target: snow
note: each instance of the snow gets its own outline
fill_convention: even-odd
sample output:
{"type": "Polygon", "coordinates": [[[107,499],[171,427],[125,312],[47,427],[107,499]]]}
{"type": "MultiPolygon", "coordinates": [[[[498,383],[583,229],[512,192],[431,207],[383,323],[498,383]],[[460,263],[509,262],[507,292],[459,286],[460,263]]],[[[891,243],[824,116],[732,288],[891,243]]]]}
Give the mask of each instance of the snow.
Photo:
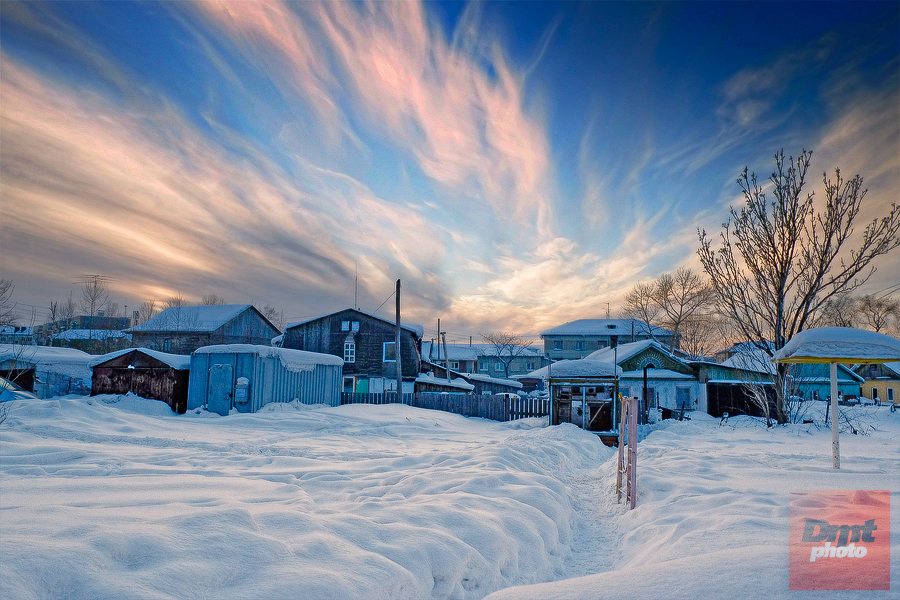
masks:
{"type": "Polygon", "coordinates": [[[157,315],[140,324],[124,330],[128,332],[149,332],[178,330],[211,332],[215,331],[245,311],[253,307],[249,303],[240,305],[204,305],[178,306],[167,308],[157,315]]]}
{"type": "Polygon", "coordinates": [[[264,358],[270,358],[277,357],[285,368],[292,372],[312,371],[318,365],[343,365],[343,359],[333,355],[267,346],[244,344],[222,344],[202,347],[196,350],[194,354],[252,354],[264,358]]]}
{"type": "Polygon", "coordinates": [[[419,383],[434,385],[440,385],[448,387],[454,387],[463,390],[470,391],[474,390],[474,386],[461,378],[450,379],[449,381],[445,378],[436,377],[432,372],[421,374],[415,381],[419,383]]]}
{"type": "Polygon", "coordinates": [[[556,362],[549,366],[534,371],[526,376],[536,378],[545,378],[549,376],[554,379],[569,377],[614,377],[616,373],[622,374],[622,368],[610,363],[589,359],[577,359],[575,360],[563,360],[556,362]]]}
{"type": "MultiPolygon", "coordinates": [[[[829,431],[820,422],[767,429],[759,420],[741,416],[724,422],[695,412],[689,422],[668,421],[643,429],[638,448],[638,502],[631,512],[614,500],[615,452],[572,424],[547,428],[545,418],[500,423],[397,405],[304,406],[298,403],[266,405],[261,413],[221,416],[198,410],[177,417],[163,402],[112,395],[12,401],[8,419],[0,425],[0,597],[13,600],[42,597],[122,598],[377,599],[457,598],[498,600],[632,598],[794,598],[788,587],[787,533],[789,492],[809,490],[900,490],[900,414],[875,406],[849,408],[870,435],[843,435],[841,470],[831,469],[829,431]]],[[[900,553],[900,502],[892,502],[892,554],[900,553]]],[[[856,598],[859,592],[803,592],[803,598],[856,598]]],[[[892,561],[893,578],[900,576],[900,561],[892,561]]],[[[889,597],[885,591],[864,597],[889,597]]]]}
{"type": "Polygon", "coordinates": [[[880,333],[852,328],[836,327],[823,327],[799,332],[780,350],[775,355],[772,360],[778,362],[792,362],[813,359],[819,362],[826,362],[830,359],[846,363],[877,362],[887,362],[900,360],[900,340],[880,333]]]}
{"type": "Polygon", "coordinates": [[[13,361],[21,365],[33,366],[38,374],[54,373],[74,379],[85,381],[90,385],[92,374],[89,364],[97,357],[76,349],[28,345],[0,344],[0,362],[13,361]]]}
{"type": "Polygon", "coordinates": [[[91,362],[89,366],[93,367],[128,353],[138,351],[151,357],[175,369],[182,370],[187,370],[190,366],[190,356],[167,353],[145,348],[127,348],[95,357],[91,362]]]}

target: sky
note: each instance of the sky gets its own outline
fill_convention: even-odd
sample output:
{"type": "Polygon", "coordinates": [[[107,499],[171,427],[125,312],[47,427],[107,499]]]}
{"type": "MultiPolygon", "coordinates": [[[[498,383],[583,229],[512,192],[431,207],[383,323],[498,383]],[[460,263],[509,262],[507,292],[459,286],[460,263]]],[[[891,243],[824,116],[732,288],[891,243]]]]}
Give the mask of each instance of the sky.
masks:
{"type": "MultiPolygon", "coordinates": [[[[13,280],[22,320],[43,322],[48,304],[79,293],[81,278],[95,273],[108,279],[112,299],[132,312],[145,300],[218,294],[228,302],[275,306],[292,322],[353,306],[391,319],[395,281],[400,278],[403,319],[434,335],[438,318],[450,341],[499,330],[531,335],[574,319],[615,317],[632,286],[685,266],[699,271],[698,228],[717,236],[732,207],[742,203],[737,177],[746,165],[764,180],[773,169],[775,152],[813,151],[808,190],[822,190],[822,173],[862,174],[868,191],[856,227],[886,213],[900,195],[900,7],[897,2],[505,2],[491,3],[343,2],[3,2],[0,9],[0,277],[13,280]]],[[[900,254],[883,257],[861,293],[880,292],[900,283],[900,254]]]]}

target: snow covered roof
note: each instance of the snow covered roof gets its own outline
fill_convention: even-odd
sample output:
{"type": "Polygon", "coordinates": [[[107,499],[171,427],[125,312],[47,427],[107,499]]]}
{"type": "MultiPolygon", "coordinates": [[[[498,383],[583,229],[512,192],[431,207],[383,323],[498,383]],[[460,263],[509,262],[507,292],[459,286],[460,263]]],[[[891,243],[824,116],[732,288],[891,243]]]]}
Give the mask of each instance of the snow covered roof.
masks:
{"type": "Polygon", "coordinates": [[[431,372],[418,376],[415,381],[419,383],[434,385],[438,385],[457,388],[463,390],[470,391],[474,390],[474,386],[468,383],[464,380],[460,378],[448,380],[445,378],[437,378],[431,372]]]}
{"type": "Polygon", "coordinates": [[[623,373],[621,368],[610,363],[589,359],[579,359],[577,360],[563,360],[541,368],[528,374],[527,377],[542,379],[548,377],[554,378],[577,377],[604,377],[611,378],[618,374],[623,373]]]}
{"type": "MultiPolygon", "coordinates": [[[[605,336],[609,335],[628,336],[633,334],[638,335],[648,335],[647,323],[634,319],[582,319],[569,322],[542,332],[540,336],[567,335],[605,336]]],[[[652,325],[651,331],[658,336],[671,336],[673,331],[652,325]]]]}
{"type": "Polygon", "coordinates": [[[210,332],[215,331],[248,309],[253,308],[249,303],[240,305],[206,305],[170,307],[145,322],[125,330],[130,332],[185,331],[210,332]]]}
{"type": "Polygon", "coordinates": [[[776,372],[776,368],[767,354],[757,347],[749,348],[732,356],[721,363],[721,366],[733,368],[748,371],[753,371],[761,373],[773,374],[776,372]]]}
{"type": "MultiPolygon", "coordinates": [[[[327,317],[336,314],[345,310],[351,310],[358,313],[384,322],[391,325],[397,325],[394,321],[389,320],[379,316],[366,313],[357,309],[345,309],[343,310],[300,321],[290,323],[284,327],[285,332],[289,329],[327,317]]],[[[401,328],[409,331],[416,335],[421,340],[424,335],[424,327],[417,324],[406,324],[401,322],[401,328]]]]}
{"type": "Polygon", "coordinates": [[[880,333],[852,328],[838,327],[823,327],[799,332],[782,348],[776,353],[772,360],[776,362],[798,362],[802,363],[823,362],[864,363],[892,362],[900,360],[900,340],[880,333]]]}
{"type": "Polygon", "coordinates": [[[494,383],[516,388],[520,388],[524,386],[518,381],[502,378],[495,378],[485,375],[477,373],[465,373],[465,378],[471,381],[477,381],[485,383],[494,383]]]}
{"type": "MultiPolygon", "coordinates": [[[[694,380],[693,376],[665,369],[647,369],[647,375],[648,379],[654,379],[658,380],[662,379],[677,380],[694,380]]],[[[632,371],[623,372],[620,376],[621,379],[643,379],[643,370],[636,370],[632,371]]]]}
{"type": "Polygon", "coordinates": [[[245,344],[225,344],[219,345],[204,346],[194,351],[194,354],[252,354],[264,358],[270,358],[277,357],[286,369],[293,372],[311,371],[318,365],[336,365],[343,366],[343,359],[334,355],[268,346],[245,344]]]}
{"type": "MultiPolygon", "coordinates": [[[[655,348],[664,354],[671,356],[667,349],[655,340],[648,339],[624,344],[620,344],[615,348],[609,347],[598,350],[588,355],[587,359],[619,364],[627,360],[651,347],[655,348]]],[[[675,358],[673,356],[673,360],[680,360],[675,358]]]]}
{"type": "Polygon", "coordinates": [[[175,369],[182,370],[187,370],[190,366],[190,355],[179,355],[161,352],[145,348],[129,348],[112,352],[96,357],[90,362],[89,366],[93,367],[134,351],[139,351],[160,361],[175,369]]]}
{"type": "Polygon", "coordinates": [[[13,361],[21,365],[28,365],[38,371],[58,373],[70,377],[90,380],[91,374],[89,363],[96,357],[78,349],[12,344],[0,344],[0,362],[13,361]]]}
{"type": "Polygon", "coordinates": [[[129,340],[133,337],[121,330],[81,329],[71,329],[59,332],[51,336],[53,340],[86,340],[90,339],[101,340],[117,338],[124,338],[129,340]]]}

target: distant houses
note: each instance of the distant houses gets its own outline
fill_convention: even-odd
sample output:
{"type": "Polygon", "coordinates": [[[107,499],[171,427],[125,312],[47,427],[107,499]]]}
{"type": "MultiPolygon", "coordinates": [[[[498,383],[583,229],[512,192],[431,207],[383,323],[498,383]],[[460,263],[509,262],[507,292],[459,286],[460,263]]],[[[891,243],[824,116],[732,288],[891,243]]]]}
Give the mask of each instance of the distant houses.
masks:
{"type": "Polygon", "coordinates": [[[281,333],[260,311],[250,304],[237,305],[202,305],[170,307],[143,323],[124,330],[133,337],[133,345],[173,354],[189,354],[201,347],[216,344],[239,344],[270,345],[272,339],[281,333]]]}
{"type": "Polygon", "coordinates": [[[671,330],[649,325],[639,320],[633,319],[580,319],[544,331],[540,334],[543,341],[544,353],[553,360],[567,360],[583,358],[595,351],[625,343],[653,339],[666,346],[678,348],[678,337],[671,330]]]}

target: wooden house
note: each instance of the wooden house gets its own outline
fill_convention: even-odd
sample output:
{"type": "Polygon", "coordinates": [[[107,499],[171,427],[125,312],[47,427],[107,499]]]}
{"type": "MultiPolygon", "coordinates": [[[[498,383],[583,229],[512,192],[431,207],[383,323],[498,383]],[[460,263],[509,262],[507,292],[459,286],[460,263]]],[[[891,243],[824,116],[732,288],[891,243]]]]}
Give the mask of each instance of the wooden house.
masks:
{"type": "Polygon", "coordinates": [[[879,403],[900,404],[900,362],[889,362],[880,364],[866,364],[855,367],[854,372],[865,379],[861,386],[861,396],[879,403]]]}
{"type": "Polygon", "coordinates": [[[133,336],[133,345],[170,353],[186,355],[201,347],[219,344],[238,344],[271,345],[271,340],[281,332],[257,309],[252,304],[237,305],[187,306],[171,307],[147,321],[125,331],[133,336]]]}
{"type": "MultiPolygon", "coordinates": [[[[306,321],[290,324],[285,329],[282,346],[287,348],[334,355],[343,358],[343,383],[342,388],[343,392],[376,393],[396,389],[396,323],[355,309],[346,309],[341,311],[306,321]]],[[[400,334],[400,350],[403,392],[410,393],[414,391],[414,383],[420,372],[421,341],[423,330],[422,326],[402,324],[400,334]]]]}
{"type": "Polygon", "coordinates": [[[670,330],[654,326],[648,328],[647,323],[634,319],[580,319],[541,332],[544,345],[543,352],[553,360],[570,360],[584,358],[596,351],[621,344],[650,339],[655,339],[663,345],[678,347],[678,337],[670,330]]]}
{"type": "Polygon", "coordinates": [[[137,348],[113,352],[99,357],[91,364],[93,372],[91,390],[91,395],[132,393],[139,396],[164,402],[175,412],[180,414],[186,412],[190,369],[190,356],[164,353],[144,348],[137,348]]]}

